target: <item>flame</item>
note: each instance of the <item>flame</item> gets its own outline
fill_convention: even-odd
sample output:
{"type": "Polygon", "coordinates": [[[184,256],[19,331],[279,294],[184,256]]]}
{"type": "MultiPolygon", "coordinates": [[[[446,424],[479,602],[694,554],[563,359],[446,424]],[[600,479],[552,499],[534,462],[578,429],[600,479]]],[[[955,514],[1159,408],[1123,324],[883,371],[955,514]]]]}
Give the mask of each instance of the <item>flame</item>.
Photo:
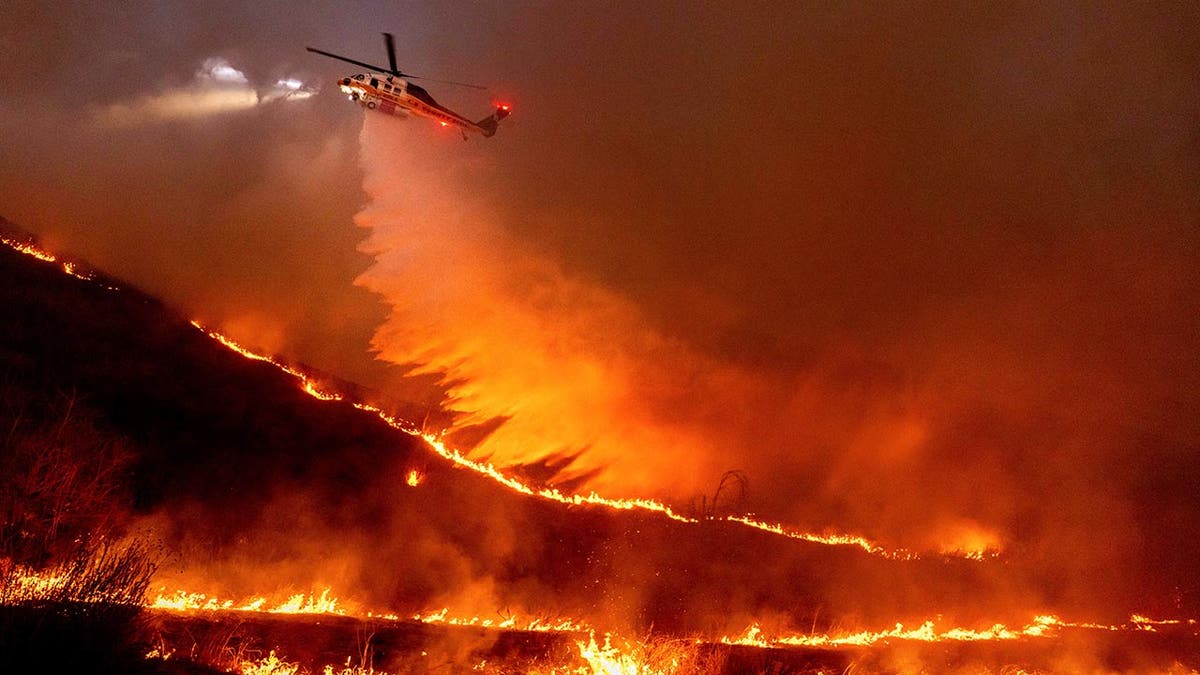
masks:
{"type": "Polygon", "coordinates": [[[215,611],[261,612],[279,614],[334,614],[346,616],[348,612],[339,605],[339,600],[331,595],[333,589],[325,588],[319,595],[300,593],[289,594],[285,600],[269,605],[265,596],[252,597],[240,602],[208,596],[204,594],[177,590],[172,593],[159,593],[148,606],[154,609],[182,612],[215,611]]]}
{"type": "Polygon", "coordinates": [[[619,648],[613,645],[613,636],[606,633],[602,647],[597,643],[595,633],[589,633],[589,642],[577,641],[576,645],[580,657],[591,671],[580,669],[575,672],[588,672],[607,675],[666,675],[679,671],[687,659],[687,653],[673,653],[664,658],[655,659],[662,664],[651,664],[644,649],[626,642],[619,648]]]}
{"type": "Polygon", "coordinates": [[[1035,615],[1032,620],[1021,628],[1011,628],[1000,622],[983,629],[957,627],[938,629],[936,620],[928,620],[911,630],[899,622],[891,629],[875,631],[843,632],[819,634],[795,634],[766,637],[759,624],[751,624],[742,635],[735,637],[724,636],[718,641],[723,644],[750,646],[765,648],[802,646],[818,648],[865,647],[886,641],[943,642],[1008,641],[1026,638],[1056,638],[1063,628],[1111,631],[1154,631],[1153,625],[1196,625],[1196,619],[1153,619],[1137,614],[1132,615],[1127,623],[1114,625],[1091,622],[1078,622],[1066,621],[1053,614],[1035,615]]]}
{"type": "Polygon", "coordinates": [[[57,261],[56,256],[30,243],[19,242],[15,240],[4,237],[0,237],[0,242],[19,252],[43,261],[52,263],[57,261]]]}
{"type": "Polygon", "coordinates": [[[242,675],[298,675],[300,668],[299,664],[284,661],[276,656],[276,652],[271,650],[268,656],[258,661],[242,661],[237,668],[242,675]]]}
{"type": "Polygon", "coordinates": [[[285,603],[267,611],[271,613],[300,614],[345,614],[344,610],[340,612],[337,607],[337,599],[329,597],[330,589],[326,588],[317,599],[313,595],[298,594],[292,595],[285,603]]]}
{"type": "Polygon", "coordinates": [[[58,570],[35,571],[24,566],[10,566],[9,560],[0,559],[0,584],[0,605],[13,604],[44,597],[52,597],[60,586],[66,582],[66,577],[58,570]]]}
{"type": "Polygon", "coordinates": [[[411,487],[416,487],[422,483],[424,476],[418,469],[411,469],[406,476],[406,484],[411,487]]]}
{"type": "MultiPolygon", "coordinates": [[[[17,241],[0,235],[0,242],[19,252],[45,262],[52,263],[58,262],[57,256],[31,243],[17,241]]],[[[91,274],[81,270],[77,263],[63,260],[60,264],[63,272],[80,280],[89,281],[95,280],[91,274]]]]}
{"type": "Polygon", "coordinates": [[[593,632],[586,644],[582,642],[577,643],[580,657],[586,661],[593,673],[624,674],[634,675],[646,672],[633,655],[619,651],[611,646],[611,639],[610,635],[605,635],[603,647],[598,645],[593,632]]]}
{"type": "Polygon", "coordinates": [[[205,329],[198,321],[192,320],[192,325],[231,350],[249,359],[268,363],[299,380],[303,390],[311,396],[324,401],[339,401],[343,399],[341,395],[322,390],[318,385],[305,374],[271,357],[258,354],[242,346],[235,341],[218,332],[205,329]]]}
{"type": "MultiPolygon", "coordinates": [[[[333,593],[332,588],[326,588],[318,594],[289,593],[284,600],[269,603],[263,594],[238,601],[182,590],[167,593],[163,588],[147,606],[154,609],[176,612],[223,611],[236,612],[252,612],[278,614],[333,614],[343,616],[360,616],[355,612],[349,611],[333,593]]],[[[420,612],[406,618],[426,624],[472,627],[518,631],[580,633],[592,630],[586,622],[576,619],[550,616],[522,617],[511,615],[495,618],[481,617],[477,614],[470,616],[451,616],[448,607],[436,611],[420,612]]],[[[403,620],[399,614],[368,611],[361,617],[397,621],[403,620]]],[[[29,583],[45,583],[35,575],[31,575],[29,583]]]]}
{"type": "Polygon", "coordinates": [[[942,631],[936,630],[934,620],[926,621],[916,628],[908,629],[899,622],[890,630],[824,634],[796,634],[766,638],[758,624],[753,624],[740,636],[732,638],[725,636],[719,640],[724,644],[770,648],[784,646],[824,647],[870,646],[881,641],[895,640],[929,642],[999,640],[1014,640],[1023,637],[1049,637],[1055,629],[1064,625],[1057,617],[1047,615],[1037,617],[1022,629],[1011,629],[999,623],[983,630],[978,630],[956,627],[942,631]]]}
{"type": "Polygon", "coordinates": [[[477,615],[469,617],[450,617],[448,607],[434,612],[413,614],[410,618],[415,621],[428,624],[473,627],[532,632],[581,633],[593,630],[587,623],[576,619],[538,617],[521,619],[515,615],[495,619],[491,618],[482,618],[477,615]]]}

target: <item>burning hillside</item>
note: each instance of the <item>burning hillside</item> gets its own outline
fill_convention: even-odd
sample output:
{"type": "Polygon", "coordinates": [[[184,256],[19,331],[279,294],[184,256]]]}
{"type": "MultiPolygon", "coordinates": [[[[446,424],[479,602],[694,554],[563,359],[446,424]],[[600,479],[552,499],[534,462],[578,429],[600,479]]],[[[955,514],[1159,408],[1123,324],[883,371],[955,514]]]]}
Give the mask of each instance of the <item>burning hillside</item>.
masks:
{"type": "MultiPolygon", "coordinates": [[[[606,654],[615,660],[637,651],[637,641],[604,646],[603,632],[637,635],[649,630],[701,645],[708,663],[754,663],[741,650],[803,650],[778,662],[819,669],[851,660],[888,670],[895,651],[934,663],[1029,657],[1024,650],[934,656],[904,645],[1045,642],[1032,650],[1041,659],[1070,638],[1072,658],[1109,659],[1104,654],[1144,651],[1149,664],[1182,658],[1197,630],[1190,619],[1153,619],[1127,612],[1087,616],[1085,606],[1057,605],[1004,553],[955,555],[890,549],[853,535],[805,532],[738,514],[682,511],[658,501],[570,493],[515,477],[509,470],[473,459],[365,400],[363,391],[257,353],[174,315],[153,301],[73,262],[63,262],[24,239],[8,236],[1,260],[7,280],[5,345],[8,381],[24,392],[62,387],[107,430],[128,442],[132,465],[127,499],[110,502],[111,535],[151,537],[168,551],[144,601],[158,610],[185,618],[168,620],[162,633],[179,642],[180,621],[192,615],[223,626],[223,615],[340,615],[367,622],[405,644],[403,624],[563,637],[523,643],[522,663],[606,654]],[[1170,636],[1165,645],[1128,647],[1130,636],[1163,632],[1170,636]]],[[[51,564],[49,577],[20,566],[16,579],[56,578],[51,564]]],[[[287,632],[268,631],[259,638],[287,644],[287,632]]],[[[467,654],[490,653],[476,641],[467,654]]],[[[293,659],[308,652],[293,643],[293,659]]]]}

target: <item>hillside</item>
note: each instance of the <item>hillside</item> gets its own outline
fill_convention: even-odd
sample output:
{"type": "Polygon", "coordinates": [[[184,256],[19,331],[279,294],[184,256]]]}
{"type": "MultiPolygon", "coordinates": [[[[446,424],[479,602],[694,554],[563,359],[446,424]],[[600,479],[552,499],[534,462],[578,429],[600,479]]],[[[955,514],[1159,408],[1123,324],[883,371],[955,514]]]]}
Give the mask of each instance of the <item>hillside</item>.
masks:
{"type": "MultiPolygon", "coordinates": [[[[67,394],[95,413],[98,423],[127,439],[138,457],[128,477],[134,513],[155,518],[168,546],[186,568],[245,566],[315,570],[331,558],[339,561],[340,592],[380,606],[400,609],[429,607],[465,586],[486,584],[492,602],[572,613],[603,613],[632,624],[714,630],[733,615],[784,611],[809,624],[816,607],[844,606],[849,614],[885,619],[959,596],[958,584],[972,584],[975,596],[987,591],[974,562],[941,559],[913,562],[879,559],[851,546],[828,546],[785,540],[721,523],[688,525],[645,514],[558,505],[519,495],[469,471],[455,470],[418,440],[343,401],[319,401],[305,394],[292,378],[270,364],[248,360],[222,346],[150,296],[98,275],[93,282],[67,276],[58,267],[0,247],[0,272],[7,282],[0,291],[0,367],[6,386],[67,394]],[[426,477],[418,488],[408,488],[404,476],[415,467],[426,477]]],[[[254,573],[244,570],[215,581],[229,594],[253,593],[254,573]]],[[[300,574],[292,583],[317,582],[300,574]]]]}
{"type": "Polygon", "coordinates": [[[1030,621],[1030,592],[1002,560],[970,560],[932,556],[909,560],[873,555],[858,547],[798,541],[725,521],[677,522],[654,512],[565,505],[519,493],[480,473],[455,467],[420,440],[354,404],[371,394],[349,383],[319,377],[323,387],[346,394],[346,400],[322,400],[304,392],[296,378],[272,363],[245,358],[153,298],[77,263],[67,275],[61,262],[46,262],[4,246],[0,248],[0,422],[8,429],[66,429],[85,419],[91,439],[80,447],[120,447],[119,479],[96,516],[153,541],[161,559],[154,592],[184,590],[225,598],[250,598],[331,589],[351,612],[381,611],[405,615],[446,607],[458,615],[570,617],[628,634],[741,635],[749,625],[765,623],[777,631],[842,631],[919,624],[927,618],[985,628],[999,621],[1018,628],[1030,621]]]}

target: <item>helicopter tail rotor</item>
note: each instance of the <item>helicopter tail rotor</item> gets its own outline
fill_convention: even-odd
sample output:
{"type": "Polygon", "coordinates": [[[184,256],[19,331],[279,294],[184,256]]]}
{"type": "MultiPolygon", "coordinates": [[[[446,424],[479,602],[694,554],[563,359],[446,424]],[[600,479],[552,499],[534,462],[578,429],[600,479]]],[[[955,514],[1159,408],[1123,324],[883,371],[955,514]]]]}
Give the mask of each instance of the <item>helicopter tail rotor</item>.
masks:
{"type": "Polygon", "coordinates": [[[499,122],[511,114],[511,107],[505,104],[498,106],[493,114],[477,122],[476,125],[481,128],[485,137],[492,137],[497,131],[499,122]]]}

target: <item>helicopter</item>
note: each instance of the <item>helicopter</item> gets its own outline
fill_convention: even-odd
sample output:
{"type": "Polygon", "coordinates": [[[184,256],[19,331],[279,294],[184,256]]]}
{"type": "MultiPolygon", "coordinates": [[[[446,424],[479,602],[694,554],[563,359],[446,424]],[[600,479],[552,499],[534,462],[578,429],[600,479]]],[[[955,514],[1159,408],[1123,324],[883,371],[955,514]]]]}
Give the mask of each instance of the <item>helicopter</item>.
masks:
{"type": "Polygon", "coordinates": [[[403,117],[412,114],[430,119],[445,127],[453,125],[459,128],[465,141],[468,132],[477,133],[485,137],[491,137],[496,133],[499,122],[511,113],[510,105],[499,104],[493,114],[476,122],[472,121],[436,102],[425,89],[408,81],[414,79],[425,79],[430,81],[477,89],[486,89],[478,85],[423,77],[401,72],[397,66],[393,34],[384,32],[384,36],[390,67],[384,68],[307,46],[308,51],[366,68],[370,71],[342,78],[337,83],[341,91],[365,108],[403,117]]]}

